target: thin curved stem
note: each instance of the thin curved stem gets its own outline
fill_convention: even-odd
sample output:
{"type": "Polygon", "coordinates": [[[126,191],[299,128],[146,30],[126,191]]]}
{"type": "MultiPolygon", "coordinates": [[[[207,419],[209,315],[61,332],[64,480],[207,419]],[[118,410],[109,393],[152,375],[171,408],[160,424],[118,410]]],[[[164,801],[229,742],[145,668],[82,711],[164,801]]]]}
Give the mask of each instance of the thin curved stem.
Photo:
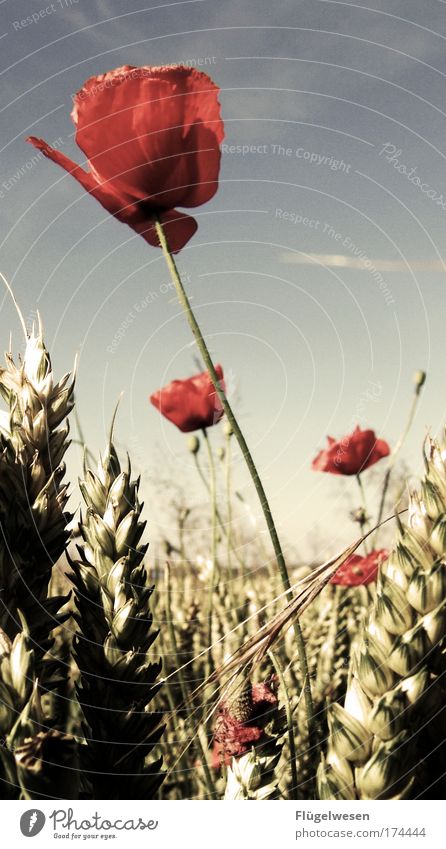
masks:
{"type": "Polygon", "coordinates": [[[425,374],[423,371],[423,379],[416,382],[414,394],[410,408],[406,425],[389,459],[388,467],[385,474],[381,496],[377,522],[378,527],[374,537],[373,544],[376,547],[381,522],[385,505],[385,501],[392,472],[395,464],[396,458],[404,443],[411,429],[414,419],[418,402],[425,379],[425,374]]]}
{"type": "MultiPolygon", "coordinates": [[[[289,599],[292,599],[291,585],[285,560],[268,500],[255,464],[243,434],[231,406],[221,385],[203,335],[194,314],[175,262],[174,258],[169,248],[166,236],[162,225],[159,219],[155,219],[155,226],[157,234],[180,304],[184,311],[204,363],[210,375],[214,387],[229,422],[233,430],[255,487],[265,519],[271,540],[283,586],[289,599]]],[[[314,709],[304,640],[299,621],[296,619],[293,624],[302,676],[305,688],[306,713],[310,742],[314,735],[314,709]]]]}
{"type": "MultiPolygon", "coordinates": [[[[209,484],[204,474],[199,461],[197,454],[193,454],[197,471],[200,478],[203,484],[209,493],[209,484]]],[[[216,514],[217,520],[223,534],[227,537],[228,535],[228,530],[219,510],[217,504],[216,509],[216,514]]],[[[244,562],[232,544],[232,540],[231,543],[232,551],[239,564],[243,568],[245,568],[245,564],[244,562]]]]}
{"type": "MultiPolygon", "coordinates": [[[[367,508],[367,504],[364,486],[363,485],[360,474],[356,474],[356,478],[360,492],[363,512],[364,516],[364,520],[360,522],[361,532],[363,534],[370,529],[370,522],[368,517],[367,508]]],[[[365,540],[363,544],[366,554],[368,554],[368,545],[365,540]]]]}
{"type": "MultiPolygon", "coordinates": [[[[216,475],[215,464],[212,450],[206,428],[203,428],[202,433],[207,448],[208,458],[211,510],[212,545],[211,550],[211,561],[212,565],[209,585],[209,589],[207,609],[207,643],[210,647],[212,643],[213,598],[215,586],[217,562],[217,525],[216,508],[217,504],[216,497],[216,475]]],[[[210,651],[207,656],[207,665],[211,668],[212,662],[212,654],[210,651]]],[[[210,668],[207,669],[207,676],[212,672],[210,668]]]]}
{"type": "Polygon", "coordinates": [[[232,475],[232,460],[231,435],[229,432],[226,436],[225,474],[226,480],[226,493],[227,515],[227,545],[226,549],[227,559],[227,570],[232,577],[231,547],[232,545],[232,475]]]}
{"type": "MultiPolygon", "coordinates": [[[[231,433],[227,431],[226,436],[225,467],[226,501],[226,512],[227,510],[226,522],[227,526],[226,531],[226,570],[229,593],[231,600],[231,606],[234,618],[236,618],[238,608],[236,603],[234,587],[234,580],[231,554],[232,554],[233,541],[232,526],[233,519],[232,506],[232,456],[231,433]]],[[[238,562],[240,562],[237,554],[234,549],[238,562]]]]}

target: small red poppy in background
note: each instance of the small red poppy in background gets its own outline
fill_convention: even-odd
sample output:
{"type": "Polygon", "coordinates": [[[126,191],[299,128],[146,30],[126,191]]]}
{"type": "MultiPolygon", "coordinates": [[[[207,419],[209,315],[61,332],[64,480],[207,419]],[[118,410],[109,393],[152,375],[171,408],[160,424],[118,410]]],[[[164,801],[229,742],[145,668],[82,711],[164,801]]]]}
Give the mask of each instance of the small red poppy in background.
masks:
{"type": "Polygon", "coordinates": [[[229,766],[232,757],[239,757],[251,749],[254,744],[260,741],[265,734],[265,727],[271,719],[273,714],[277,710],[278,700],[272,688],[266,683],[260,683],[253,686],[239,698],[228,704],[222,703],[215,723],[214,740],[212,755],[212,766],[216,769],[220,768],[223,760],[229,766]]]}
{"type": "Polygon", "coordinates": [[[320,451],[312,463],[312,469],[338,475],[357,475],[391,453],[387,442],[381,439],[377,439],[374,430],[361,430],[358,425],[353,432],[339,440],[327,436],[328,447],[320,451]]]}
{"type": "MultiPolygon", "coordinates": [[[[224,412],[220,401],[212,383],[210,374],[206,371],[184,380],[174,380],[150,396],[151,403],[158,409],[160,413],[173,423],[183,432],[189,432],[208,427],[218,423],[222,417],[224,412]]],[[[225,385],[222,366],[216,365],[216,371],[221,388],[225,391],[225,385]]]]}
{"type": "Polygon", "coordinates": [[[355,586],[366,585],[376,580],[379,567],[387,558],[389,553],[386,549],[371,551],[367,556],[351,555],[337,571],[330,581],[331,584],[346,586],[355,586]]]}
{"type": "Polygon", "coordinates": [[[90,78],[75,96],[71,115],[76,128],[76,141],[88,160],[88,171],[38,137],[30,137],[26,140],[67,171],[116,218],[127,224],[153,246],[160,246],[153,222],[153,216],[158,215],[164,227],[171,251],[178,252],[198,229],[195,219],[178,211],[174,207],[196,207],[208,201],[217,191],[220,162],[220,145],[225,135],[218,100],[219,89],[207,75],[193,68],[181,66],[141,67],[124,66],[101,75],[90,78]]]}

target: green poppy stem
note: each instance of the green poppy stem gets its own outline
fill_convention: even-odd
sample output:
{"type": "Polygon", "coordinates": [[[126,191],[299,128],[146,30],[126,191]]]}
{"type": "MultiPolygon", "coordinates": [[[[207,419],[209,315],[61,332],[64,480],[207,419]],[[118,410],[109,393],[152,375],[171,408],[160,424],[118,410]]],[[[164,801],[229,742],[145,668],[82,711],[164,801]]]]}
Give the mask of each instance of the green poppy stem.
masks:
{"type": "Polygon", "coordinates": [[[380,530],[380,526],[383,515],[386,498],[391,475],[394,467],[397,456],[403,446],[412,426],[414,420],[421,391],[426,379],[426,373],[422,371],[418,371],[415,376],[414,389],[414,393],[411,404],[407,421],[405,427],[394,448],[390,456],[388,465],[385,476],[381,495],[377,523],[377,529],[375,533],[373,541],[374,547],[376,547],[380,530]]]}
{"type": "MultiPolygon", "coordinates": [[[[207,645],[211,647],[212,643],[213,599],[216,581],[217,557],[217,518],[216,511],[217,507],[216,484],[216,475],[215,464],[212,450],[206,428],[203,428],[202,431],[208,454],[209,478],[210,490],[211,512],[212,542],[211,553],[211,573],[209,579],[209,588],[207,612],[207,645]]],[[[210,651],[206,655],[207,665],[207,674],[210,675],[212,671],[212,652],[210,651]]]]}
{"type": "MultiPolygon", "coordinates": [[[[361,534],[365,534],[370,528],[370,522],[368,517],[365,490],[361,478],[361,474],[357,474],[356,478],[360,492],[363,512],[364,516],[364,520],[360,524],[361,530],[361,534]]],[[[368,544],[364,540],[363,545],[366,555],[369,553],[368,548],[368,544]]]]}
{"type": "MultiPolygon", "coordinates": [[[[194,458],[196,469],[201,480],[208,493],[210,492],[209,484],[203,472],[198,458],[198,454],[194,454],[194,458]]],[[[217,504],[216,509],[216,516],[218,524],[222,533],[227,539],[228,533],[227,522],[224,521],[217,504]]],[[[245,564],[241,557],[238,553],[233,544],[231,536],[231,549],[234,556],[241,567],[244,568],[245,564]]]]}
{"type": "MultiPolygon", "coordinates": [[[[255,464],[243,434],[231,406],[221,385],[203,335],[196,319],[176,265],[174,258],[169,248],[166,236],[161,222],[156,218],[154,222],[157,234],[180,304],[183,309],[205,366],[209,373],[217,395],[235,435],[255,487],[265,519],[271,540],[283,586],[289,599],[292,599],[291,585],[281,545],[267,497],[255,464]]],[[[315,719],[313,702],[304,640],[299,621],[295,620],[293,624],[304,687],[306,711],[310,744],[313,740],[315,719]]]]}
{"type": "Polygon", "coordinates": [[[232,456],[231,433],[226,433],[226,440],[225,465],[226,497],[227,521],[227,528],[226,565],[228,576],[228,580],[232,586],[232,561],[231,557],[232,537],[232,523],[233,519],[232,514],[232,456]]]}

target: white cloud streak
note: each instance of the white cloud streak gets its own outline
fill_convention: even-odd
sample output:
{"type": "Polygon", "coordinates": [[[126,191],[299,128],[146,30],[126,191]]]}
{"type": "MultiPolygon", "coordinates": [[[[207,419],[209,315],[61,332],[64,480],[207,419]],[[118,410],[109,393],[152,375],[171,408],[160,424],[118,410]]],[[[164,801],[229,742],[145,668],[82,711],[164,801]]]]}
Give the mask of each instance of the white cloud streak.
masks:
{"type": "Polygon", "coordinates": [[[446,259],[430,260],[409,260],[405,262],[401,260],[392,260],[359,258],[338,254],[306,254],[290,252],[286,252],[281,255],[281,261],[286,264],[307,265],[320,265],[332,268],[344,268],[360,270],[369,270],[371,265],[378,271],[390,273],[429,272],[446,272],[446,259]]]}

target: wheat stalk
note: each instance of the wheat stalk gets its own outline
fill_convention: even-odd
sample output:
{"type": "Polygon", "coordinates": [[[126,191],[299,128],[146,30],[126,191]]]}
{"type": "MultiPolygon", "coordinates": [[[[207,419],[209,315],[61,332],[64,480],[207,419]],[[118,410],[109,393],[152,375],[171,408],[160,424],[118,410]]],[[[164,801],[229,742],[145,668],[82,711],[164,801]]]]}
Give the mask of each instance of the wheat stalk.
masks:
{"type": "Polygon", "coordinates": [[[67,526],[72,517],[65,509],[68,495],[63,458],[69,444],[67,418],[73,406],[74,381],[70,383],[70,374],[55,382],[50,357],[44,343],[41,322],[36,332],[34,327],[27,338],[23,360],[16,365],[10,353],[6,354],[6,367],[0,369],[0,392],[8,407],[0,433],[0,626],[12,640],[21,629],[19,609],[29,624],[31,638],[36,644],[36,655],[41,656],[49,647],[48,634],[61,618],[55,615],[67,597],[48,598],[48,587],[53,566],[65,550],[69,535],[67,526]]]}
{"type": "Polygon", "coordinates": [[[162,734],[161,713],[149,712],[148,708],[160,685],[156,680],[161,668],[161,661],[151,662],[150,649],[158,633],[151,628],[150,598],[153,592],[143,561],[148,546],[139,544],[146,523],[140,520],[142,505],[138,499],[139,480],[131,481],[130,459],[126,472],[122,470],[111,439],[95,473],[89,469],[80,484],[87,511],[80,521],[80,531],[83,541],[78,547],[80,559],[72,563],[76,599],[78,634],[75,640],[75,656],[79,672],[78,696],[85,720],[86,745],[81,748],[82,764],[94,799],[152,798],[163,779],[160,759],[145,763],[162,734]]]}
{"type": "Polygon", "coordinates": [[[69,534],[67,528],[71,515],[65,511],[67,496],[63,458],[69,444],[67,418],[73,406],[73,385],[66,374],[58,383],[54,378],[50,357],[44,343],[41,320],[27,335],[23,359],[16,364],[10,351],[6,356],[6,366],[0,369],[0,393],[8,407],[0,419],[0,650],[1,731],[7,741],[1,752],[0,778],[8,798],[17,796],[18,781],[13,751],[28,736],[41,729],[45,715],[41,703],[41,694],[58,687],[66,673],[56,659],[49,656],[54,640],[51,631],[69,616],[59,612],[70,596],[50,596],[49,585],[53,567],[65,550],[69,534]]]}
{"type": "Polygon", "coordinates": [[[358,798],[363,799],[410,798],[429,793],[429,787],[439,781],[444,768],[444,742],[438,732],[445,699],[444,685],[445,657],[442,651],[442,642],[446,627],[446,443],[439,444],[428,439],[425,457],[426,470],[420,493],[411,493],[407,525],[400,525],[398,540],[389,558],[380,568],[376,597],[352,658],[349,684],[343,706],[335,703],[330,706],[328,716],[330,733],[327,757],[318,768],[319,798],[358,798]]]}

